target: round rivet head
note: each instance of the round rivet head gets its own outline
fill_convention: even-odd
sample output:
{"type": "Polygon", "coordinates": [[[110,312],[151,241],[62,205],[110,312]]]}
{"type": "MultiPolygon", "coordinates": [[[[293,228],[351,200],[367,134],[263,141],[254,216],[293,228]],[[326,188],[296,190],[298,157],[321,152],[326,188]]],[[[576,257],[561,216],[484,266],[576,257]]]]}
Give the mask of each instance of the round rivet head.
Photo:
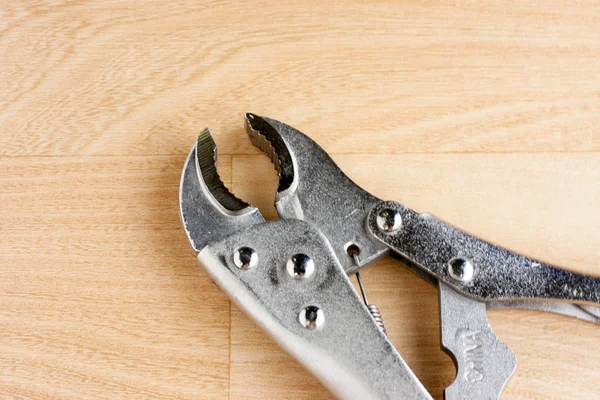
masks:
{"type": "Polygon", "coordinates": [[[300,311],[299,320],[302,325],[303,326],[308,329],[315,329],[321,327],[324,323],[325,318],[323,311],[319,307],[315,306],[309,306],[300,311]]]}
{"type": "Polygon", "coordinates": [[[299,279],[304,279],[309,277],[314,272],[315,266],[313,260],[309,256],[305,254],[300,253],[294,255],[287,261],[286,268],[288,274],[294,278],[299,279]]]}
{"type": "Polygon", "coordinates": [[[258,256],[255,250],[251,248],[247,247],[242,247],[235,251],[233,257],[234,264],[240,269],[245,270],[252,268],[256,266],[258,262],[258,256]]]}
{"type": "Polygon", "coordinates": [[[397,210],[386,208],[382,210],[377,214],[376,221],[379,229],[388,234],[394,233],[400,230],[402,223],[402,219],[400,214],[397,210]]]}
{"type": "Polygon", "coordinates": [[[448,272],[450,276],[455,280],[461,282],[469,282],[473,279],[474,275],[474,267],[470,261],[464,258],[458,257],[451,259],[448,263],[448,272]]]}

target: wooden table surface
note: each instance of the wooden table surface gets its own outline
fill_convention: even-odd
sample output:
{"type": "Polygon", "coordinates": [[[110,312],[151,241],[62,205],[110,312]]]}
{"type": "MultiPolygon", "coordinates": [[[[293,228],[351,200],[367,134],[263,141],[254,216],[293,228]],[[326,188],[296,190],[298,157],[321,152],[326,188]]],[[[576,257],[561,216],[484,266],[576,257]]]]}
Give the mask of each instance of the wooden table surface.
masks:
{"type": "MultiPolygon", "coordinates": [[[[273,205],[277,178],[267,158],[250,145],[243,130],[242,114],[249,111],[287,122],[315,138],[353,180],[379,197],[397,200],[419,211],[427,211],[466,230],[514,250],[584,273],[600,274],[600,7],[597,0],[571,2],[549,1],[263,2],[201,1],[4,1],[0,14],[0,398],[73,399],[161,398],[166,399],[330,399],[323,387],[277,347],[226,299],[197,264],[179,221],[178,186],[182,165],[199,131],[209,125],[217,139],[221,177],[236,194],[259,207],[269,219],[277,218],[273,205]]],[[[600,399],[600,328],[562,316],[523,311],[492,311],[487,314],[496,333],[518,354],[519,368],[504,392],[503,399],[600,399]]],[[[451,359],[439,350],[437,290],[389,258],[365,270],[364,279],[370,299],[381,308],[391,340],[436,399],[456,374],[451,359]]]]}

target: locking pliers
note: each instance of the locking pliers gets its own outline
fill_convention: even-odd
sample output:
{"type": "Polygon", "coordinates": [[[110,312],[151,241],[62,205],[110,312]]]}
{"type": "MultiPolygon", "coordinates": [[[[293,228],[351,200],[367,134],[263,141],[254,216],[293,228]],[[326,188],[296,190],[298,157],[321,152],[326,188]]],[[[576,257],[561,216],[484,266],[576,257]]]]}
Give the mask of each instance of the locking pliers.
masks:
{"type": "Polygon", "coordinates": [[[185,230],[201,264],[215,283],[280,346],[293,356],[340,399],[432,399],[429,394],[387,338],[379,310],[355,291],[349,277],[380,258],[392,254],[413,271],[439,288],[441,339],[442,348],[450,354],[457,368],[457,378],[445,391],[445,399],[498,399],[504,386],[516,368],[516,358],[512,350],[498,339],[487,322],[486,308],[521,308],[547,311],[575,317],[600,324],[600,278],[573,273],[512,252],[474,237],[428,214],[418,213],[397,202],[381,200],[361,188],[345,175],[321,147],[301,132],[280,122],[252,114],[245,114],[246,130],[252,142],[270,157],[280,176],[275,203],[280,220],[266,222],[258,209],[235,197],[220,180],[216,168],[216,146],[208,129],[203,131],[188,156],[182,175],[180,190],[181,215],[185,230]]]}

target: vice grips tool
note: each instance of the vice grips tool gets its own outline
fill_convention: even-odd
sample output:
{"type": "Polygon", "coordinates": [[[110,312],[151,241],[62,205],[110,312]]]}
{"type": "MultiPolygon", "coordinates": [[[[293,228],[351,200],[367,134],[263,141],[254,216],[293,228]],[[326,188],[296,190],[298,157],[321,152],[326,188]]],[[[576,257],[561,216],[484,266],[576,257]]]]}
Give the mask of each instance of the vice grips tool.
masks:
{"type": "Polygon", "coordinates": [[[280,220],[265,222],[259,210],[234,196],[222,183],[216,169],[216,147],[208,128],[202,132],[187,158],[181,179],[180,198],[181,215],[185,230],[201,264],[216,284],[277,343],[312,373],[336,396],[343,399],[427,399],[431,397],[387,338],[378,309],[356,293],[348,277],[380,258],[391,254],[416,273],[439,287],[441,340],[444,350],[450,354],[457,368],[457,378],[445,391],[445,399],[498,399],[506,383],[516,368],[516,358],[512,350],[498,339],[487,322],[486,308],[527,308],[567,315],[600,324],[600,279],[571,272],[522,256],[476,238],[428,214],[420,214],[397,202],[383,201],[362,189],[346,176],[323,149],[303,133],[281,122],[251,114],[245,114],[246,130],[252,142],[270,157],[280,177],[275,203],[280,220]]]}

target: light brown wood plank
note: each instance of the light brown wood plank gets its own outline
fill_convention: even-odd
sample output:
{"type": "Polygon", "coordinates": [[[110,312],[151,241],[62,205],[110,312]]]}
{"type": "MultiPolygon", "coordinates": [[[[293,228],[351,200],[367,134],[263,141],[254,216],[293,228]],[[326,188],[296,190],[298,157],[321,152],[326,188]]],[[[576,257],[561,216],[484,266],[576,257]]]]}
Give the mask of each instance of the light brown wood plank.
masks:
{"type": "Polygon", "coordinates": [[[6,2],[2,7],[0,95],[0,155],[28,154],[79,155],[181,154],[186,151],[188,138],[207,126],[219,131],[222,154],[250,154],[240,123],[242,113],[249,111],[287,121],[311,134],[329,150],[340,153],[600,151],[600,30],[600,8],[595,0],[567,3],[560,1],[422,2],[221,2],[197,3],[160,1],[127,2],[113,1],[6,2]]]}
{"type": "MultiPolygon", "coordinates": [[[[398,200],[415,209],[429,212],[475,234],[514,250],[581,272],[599,276],[597,239],[600,235],[600,216],[595,209],[600,197],[600,154],[564,154],[331,155],[346,173],[360,185],[381,198],[398,200]]],[[[516,352],[519,363],[517,371],[505,390],[504,399],[556,398],[560,399],[599,397],[600,357],[596,349],[600,340],[598,326],[564,317],[534,312],[509,310],[489,312],[490,321],[497,334],[516,352]]],[[[370,301],[380,306],[390,338],[411,367],[436,398],[442,398],[442,390],[455,378],[452,363],[439,349],[439,335],[437,290],[402,267],[396,260],[386,258],[364,272],[364,279],[370,301]]],[[[322,397],[324,390],[306,373],[300,373],[296,362],[285,355],[240,312],[232,311],[231,390],[232,398],[261,398],[268,392],[284,398],[302,393],[302,398],[322,397]]],[[[232,183],[234,192],[260,208],[269,219],[277,218],[273,203],[277,178],[267,157],[257,156],[234,156],[232,183]]]]}
{"type": "MultiPolygon", "coordinates": [[[[33,398],[167,398],[172,399],[227,398],[229,373],[229,302],[198,267],[180,225],[177,205],[179,176],[185,158],[183,154],[169,157],[36,157],[0,158],[0,221],[0,260],[2,278],[0,282],[0,397],[33,398]]],[[[224,180],[230,181],[230,158],[222,157],[220,168],[224,180]]]]}

